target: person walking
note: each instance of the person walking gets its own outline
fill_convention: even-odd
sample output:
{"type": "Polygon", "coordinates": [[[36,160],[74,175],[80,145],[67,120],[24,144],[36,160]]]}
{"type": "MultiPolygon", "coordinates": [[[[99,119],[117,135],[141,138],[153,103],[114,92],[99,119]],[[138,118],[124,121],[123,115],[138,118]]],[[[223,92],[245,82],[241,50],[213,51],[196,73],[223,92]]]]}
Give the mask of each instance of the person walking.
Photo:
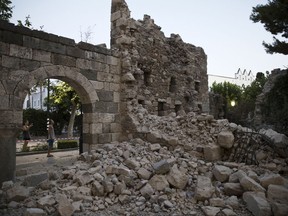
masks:
{"type": "Polygon", "coordinates": [[[51,151],[53,147],[54,142],[56,137],[55,136],[54,126],[52,125],[54,125],[54,121],[51,119],[49,120],[48,135],[48,141],[47,139],[48,145],[48,150],[47,157],[53,157],[53,154],[52,156],[51,151]]]}
{"type": "Polygon", "coordinates": [[[24,142],[23,144],[22,151],[28,151],[28,146],[29,140],[31,140],[30,132],[29,131],[30,129],[33,125],[33,123],[29,125],[29,121],[27,120],[26,120],[23,125],[22,128],[22,133],[24,142]]]}

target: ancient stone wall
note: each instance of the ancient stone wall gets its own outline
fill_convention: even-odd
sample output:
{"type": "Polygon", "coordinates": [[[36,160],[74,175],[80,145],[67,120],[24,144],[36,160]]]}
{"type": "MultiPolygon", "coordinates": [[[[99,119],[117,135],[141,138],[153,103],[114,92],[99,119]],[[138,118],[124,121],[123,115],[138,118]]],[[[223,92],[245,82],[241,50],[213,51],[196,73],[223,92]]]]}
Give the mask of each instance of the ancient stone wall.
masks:
{"type": "Polygon", "coordinates": [[[129,107],[134,104],[143,106],[149,114],[155,114],[159,116],[181,114],[192,111],[201,113],[209,110],[207,63],[207,58],[202,48],[184,42],[178,34],[172,34],[167,39],[161,29],[147,14],[143,20],[135,20],[131,18],[129,8],[124,0],[112,0],[111,17],[111,49],[81,42],[77,44],[71,39],[39,31],[17,26],[1,21],[0,26],[0,120],[0,172],[6,174],[1,176],[0,182],[9,179],[13,179],[15,168],[16,135],[22,123],[22,110],[24,99],[28,92],[37,82],[50,78],[59,79],[69,84],[75,89],[81,100],[84,114],[83,121],[83,128],[84,152],[97,148],[97,145],[134,137],[137,125],[133,123],[133,118],[129,118],[129,107]]]}
{"type": "Polygon", "coordinates": [[[144,107],[151,113],[161,116],[185,111],[204,112],[208,112],[208,87],[207,64],[207,58],[202,48],[184,42],[178,34],[172,34],[167,38],[161,30],[161,27],[155,24],[153,19],[149,16],[145,14],[143,20],[135,20],[130,17],[130,12],[128,7],[124,0],[116,0],[112,2],[111,29],[111,47],[122,59],[122,98],[124,102],[135,100],[144,107]]]}
{"type": "MultiPolygon", "coordinates": [[[[273,112],[267,113],[267,109],[265,112],[265,108],[269,105],[270,105],[268,101],[268,95],[273,89],[278,79],[284,78],[288,74],[288,70],[284,70],[276,69],[270,72],[272,73],[269,76],[267,81],[264,86],[261,94],[257,97],[255,105],[254,118],[254,125],[258,128],[260,128],[264,126],[270,128],[275,129],[276,124],[277,120],[275,114],[278,110],[274,110],[273,112]]],[[[284,106],[285,105],[285,101],[283,101],[284,106]]],[[[282,133],[284,132],[282,131],[277,131],[282,133]]],[[[281,93],[280,91],[281,94],[285,94],[285,92],[281,93]]],[[[287,131],[286,134],[288,133],[287,131]]]]}
{"type": "MultiPolygon", "coordinates": [[[[102,47],[84,43],[75,44],[74,40],[51,34],[22,27],[15,26],[12,24],[1,21],[0,24],[0,132],[0,169],[1,175],[0,182],[13,178],[15,169],[16,136],[19,132],[22,125],[23,102],[30,88],[31,88],[40,81],[49,78],[59,79],[66,82],[75,89],[81,100],[84,114],[83,119],[83,150],[86,151],[96,148],[97,144],[106,143],[119,140],[121,136],[121,125],[119,116],[120,102],[120,68],[119,59],[111,54],[111,51],[102,47]]],[[[29,119],[31,123],[34,119],[29,119]]]]}

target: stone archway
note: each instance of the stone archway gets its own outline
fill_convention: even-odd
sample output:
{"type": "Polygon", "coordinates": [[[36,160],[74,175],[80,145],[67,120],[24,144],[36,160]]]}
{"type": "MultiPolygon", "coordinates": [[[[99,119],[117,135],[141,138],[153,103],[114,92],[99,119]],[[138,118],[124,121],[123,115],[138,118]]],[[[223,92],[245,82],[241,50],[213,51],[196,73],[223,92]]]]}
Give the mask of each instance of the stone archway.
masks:
{"type": "Polygon", "coordinates": [[[90,151],[92,145],[98,142],[93,136],[91,128],[93,128],[91,125],[95,124],[95,118],[91,118],[94,111],[94,108],[99,100],[96,90],[92,83],[86,77],[81,74],[80,69],[67,67],[68,66],[50,65],[41,67],[33,71],[29,72],[21,70],[12,71],[7,74],[7,80],[1,84],[0,92],[4,99],[8,100],[6,108],[1,110],[1,116],[6,115],[0,127],[0,183],[7,180],[15,180],[16,158],[16,137],[22,123],[22,112],[23,103],[29,89],[33,87],[37,82],[45,79],[52,78],[58,79],[66,82],[74,88],[81,100],[83,108],[83,127],[84,131],[83,138],[84,141],[83,146],[83,151],[90,151]],[[85,142],[85,140],[90,142],[85,142]]]}

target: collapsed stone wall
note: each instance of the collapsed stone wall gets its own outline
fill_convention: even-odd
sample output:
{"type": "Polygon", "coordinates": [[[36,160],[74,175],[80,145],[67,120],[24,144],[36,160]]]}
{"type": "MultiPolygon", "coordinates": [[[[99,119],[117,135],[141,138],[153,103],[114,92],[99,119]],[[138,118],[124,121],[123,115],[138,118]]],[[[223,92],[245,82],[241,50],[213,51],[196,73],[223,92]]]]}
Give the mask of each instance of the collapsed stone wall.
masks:
{"type": "MultiPolygon", "coordinates": [[[[267,105],[268,101],[267,102],[268,95],[273,89],[275,85],[276,81],[288,75],[288,69],[284,70],[276,69],[272,71],[267,81],[264,86],[261,94],[257,97],[255,105],[254,118],[254,125],[258,128],[260,128],[264,126],[267,127],[271,128],[275,130],[275,125],[271,124],[271,122],[275,121],[275,120],[272,113],[265,113],[265,106],[267,105]]],[[[285,103],[284,100],[283,103],[285,103]]]]}
{"type": "Polygon", "coordinates": [[[125,102],[135,99],[147,109],[149,113],[155,114],[161,116],[168,115],[169,113],[188,112],[192,111],[197,112],[208,112],[209,107],[208,88],[207,63],[207,56],[202,48],[184,42],[179,35],[173,34],[167,39],[159,26],[155,24],[153,19],[149,16],[145,14],[143,20],[135,20],[131,18],[129,8],[124,0],[116,0],[112,2],[111,26],[111,49],[122,58],[122,100],[125,102]]]}

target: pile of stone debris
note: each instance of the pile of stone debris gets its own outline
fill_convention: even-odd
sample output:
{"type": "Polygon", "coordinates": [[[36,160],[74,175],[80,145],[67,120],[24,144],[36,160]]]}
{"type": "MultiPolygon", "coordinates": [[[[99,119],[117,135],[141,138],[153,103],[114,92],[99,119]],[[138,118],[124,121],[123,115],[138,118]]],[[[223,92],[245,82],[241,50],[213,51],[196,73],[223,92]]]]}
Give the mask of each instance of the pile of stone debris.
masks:
{"type": "MultiPolygon", "coordinates": [[[[136,138],[126,142],[105,144],[89,153],[84,153],[71,165],[46,172],[42,172],[26,176],[16,182],[5,182],[0,191],[0,215],[23,215],[27,216],[38,215],[155,215],[199,215],[216,216],[249,215],[262,216],[275,215],[280,216],[288,215],[288,200],[287,159],[280,157],[276,151],[270,146],[266,145],[254,154],[257,164],[248,165],[242,162],[229,161],[230,157],[224,154],[235,155],[235,151],[245,139],[238,139],[236,131],[248,131],[241,127],[222,120],[217,121],[208,115],[198,115],[191,113],[186,115],[162,117],[143,114],[139,108],[132,120],[140,135],[146,139],[136,138]],[[226,162],[220,159],[227,158],[226,162]]],[[[247,142],[248,147],[254,142],[247,142]]],[[[253,139],[255,143],[258,139],[253,139]]]]}

